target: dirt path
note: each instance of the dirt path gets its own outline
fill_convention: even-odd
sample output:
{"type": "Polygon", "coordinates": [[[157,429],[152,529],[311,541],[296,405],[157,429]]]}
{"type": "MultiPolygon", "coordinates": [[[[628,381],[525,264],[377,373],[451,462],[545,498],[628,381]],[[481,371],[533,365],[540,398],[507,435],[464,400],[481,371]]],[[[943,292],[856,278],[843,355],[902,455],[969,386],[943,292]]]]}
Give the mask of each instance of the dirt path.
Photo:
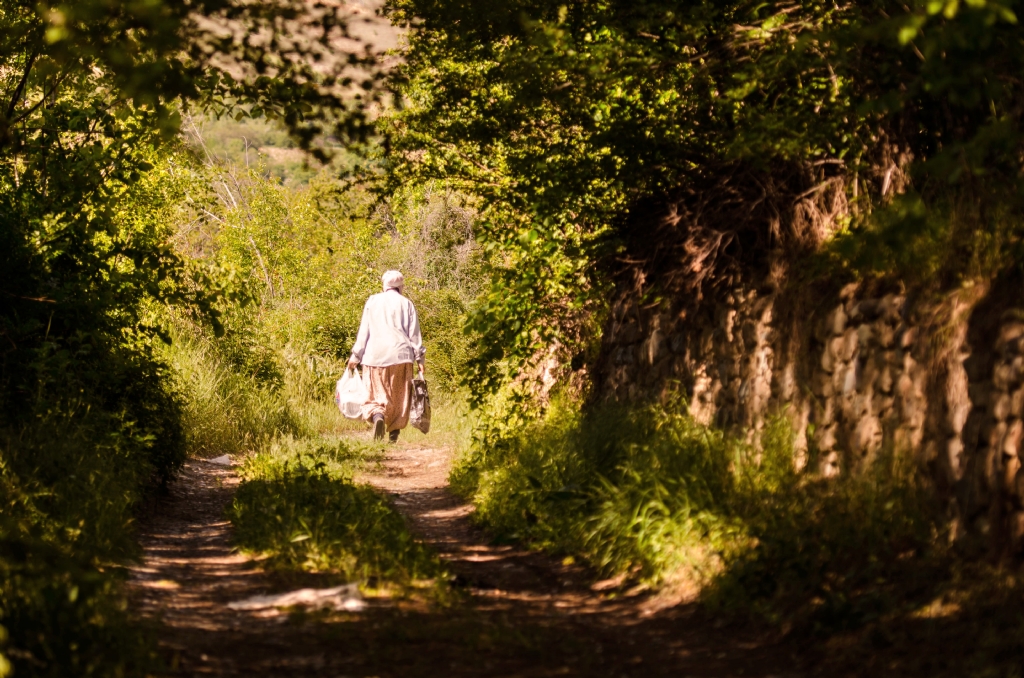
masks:
{"type": "MultiPolygon", "coordinates": [[[[261,571],[256,564],[232,552],[224,511],[239,481],[229,468],[200,461],[190,462],[178,482],[144,522],[145,563],[134,570],[131,589],[136,606],[148,618],[162,620],[160,645],[171,675],[214,676],[532,676],[694,676],[795,676],[791,660],[774,648],[762,648],[752,639],[708,623],[689,605],[661,608],[656,598],[594,592],[583,570],[517,547],[496,545],[468,519],[471,509],[445,490],[449,461],[444,451],[408,446],[392,448],[382,470],[362,477],[390,495],[396,507],[406,515],[414,532],[447,560],[464,595],[446,608],[378,600],[361,612],[299,615],[272,611],[235,611],[226,605],[249,596],[295,588],[295,579],[284,582],[261,571]]],[[[302,586],[327,586],[314,575],[302,579],[302,586]]]]}

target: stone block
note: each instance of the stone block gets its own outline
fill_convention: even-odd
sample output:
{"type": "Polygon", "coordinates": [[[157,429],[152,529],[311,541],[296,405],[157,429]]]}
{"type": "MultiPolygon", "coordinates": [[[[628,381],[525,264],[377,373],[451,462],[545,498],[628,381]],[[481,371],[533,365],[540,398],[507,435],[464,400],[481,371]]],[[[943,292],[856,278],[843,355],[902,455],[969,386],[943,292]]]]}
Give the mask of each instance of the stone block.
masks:
{"type": "Polygon", "coordinates": [[[953,476],[950,480],[954,482],[959,479],[962,473],[962,457],[964,448],[963,441],[958,437],[953,437],[948,440],[946,444],[946,456],[948,466],[953,476]]]}
{"type": "Polygon", "coordinates": [[[875,339],[875,330],[871,324],[865,323],[856,328],[858,344],[865,350],[872,345],[875,339]]]}
{"type": "Polygon", "coordinates": [[[818,397],[828,399],[832,397],[835,391],[833,386],[832,375],[826,372],[820,371],[816,371],[812,377],[811,385],[812,393],[818,397]]]}
{"type": "Polygon", "coordinates": [[[1013,357],[1011,364],[1013,375],[1012,379],[1015,384],[1020,384],[1024,379],[1024,356],[1018,356],[1013,357]]]}
{"type": "Polygon", "coordinates": [[[827,327],[832,335],[841,335],[845,330],[848,317],[841,303],[827,316],[827,327]]]}
{"type": "Polygon", "coordinates": [[[882,428],[879,421],[876,417],[868,415],[860,419],[855,428],[850,441],[852,451],[863,456],[869,456],[874,454],[880,448],[882,440],[882,428]]]}
{"type": "MultiPolygon", "coordinates": [[[[1002,443],[1007,430],[1007,423],[1000,421],[990,427],[985,438],[991,451],[998,451],[1001,455],[1002,443]]],[[[983,430],[983,435],[986,433],[983,430]]]]}
{"type": "Polygon", "coordinates": [[[881,392],[877,392],[873,394],[871,401],[871,412],[877,416],[884,419],[890,416],[893,410],[894,402],[895,399],[891,396],[881,392]]]}
{"type": "Polygon", "coordinates": [[[828,343],[828,348],[837,361],[841,361],[842,357],[844,341],[844,335],[840,335],[832,338],[828,343]]]}
{"type": "Polygon", "coordinates": [[[896,393],[901,399],[908,400],[913,397],[914,389],[914,383],[910,376],[905,372],[899,375],[896,384],[896,393]]]}
{"type": "Polygon", "coordinates": [[[1022,465],[1018,456],[1003,457],[1002,474],[1002,491],[1007,495],[1011,495],[1015,493],[1016,489],[1016,478],[1022,465]]]}
{"type": "Polygon", "coordinates": [[[1014,419],[1008,422],[1006,434],[1003,439],[1001,449],[1004,455],[1016,457],[1020,456],[1020,446],[1021,442],[1024,437],[1024,423],[1019,419],[1014,419]]]}
{"type": "Polygon", "coordinates": [[[1014,385],[1016,374],[1012,364],[1001,361],[994,366],[992,376],[992,383],[994,388],[1000,391],[1009,391],[1014,385]]]}
{"type": "Polygon", "coordinates": [[[948,412],[947,423],[949,428],[949,432],[953,434],[958,435],[962,432],[972,407],[971,402],[958,404],[948,412]]]}
{"type": "Polygon", "coordinates": [[[830,349],[829,345],[826,344],[821,353],[819,364],[822,370],[827,373],[830,374],[834,372],[836,367],[836,359],[834,354],[830,349]]]}
{"type": "Polygon", "coordinates": [[[814,437],[817,448],[822,451],[831,450],[836,447],[837,441],[838,425],[834,423],[833,424],[819,428],[814,432],[814,437]]]}
{"type": "Polygon", "coordinates": [[[880,370],[878,362],[872,357],[857,362],[861,363],[857,373],[857,382],[856,389],[862,391],[874,387],[878,379],[880,370]]]}
{"type": "Polygon", "coordinates": [[[879,312],[882,318],[890,322],[898,321],[901,315],[905,302],[904,296],[889,294],[881,298],[879,302],[879,312]]]}
{"type": "Polygon", "coordinates": [[[914,327],[909,327],[904,329],[900,335],[899,342],[899,346],[905,350],[915,344],[918,336],[918,328],[914,327]]]}
{"type": "Polygon", "coordinates": [[[996,343],[997,350],[1007,348],[1012,350],[1016,348],[1015,344],[1018,339],[1024,337],[1024,323],[1016,320],[1012,320],[1003,324],[1000,328],[996,343]]]}
{"type": "Polygon", "coordinates": [[[851,327],[847,329],[842,338],[841,351],[838,356],[844,361],[851,361],[856,354],[858,347],[858,334],[857,329],[851,327]]]}
{"type": "Polygon", "coordinates": [[[1012,400],[1009,394],[1004,392],[996,394],[991,406],[990,411],[991,416],[997,421],[1003,421],[1007,419],[1011,413],[1011,406],[1012,400]]]}
{"type": "Polygon", "coordinates": [[[643,344],[641,350],[649,365],[655,364],[665,353],[665,338],[663,334],[659,329],[655,329],[643,344]]]}
{"type": "Polygon", "coordinates": [[[833,451],[828,454],[822,456],[820,464],[820,474],[825,478],[832,478],[838,476],[841,472],[840,459],[837,452],[833,451]]]}
{"type": "Polygon", "coordinates": [[[842,374],[842,384],[840,392],[843,396],[848,396],[855,392],[858,380],[859,362],[855,361],[848,364],[842,374]]]}
{"type": "Polygon", "coordinates": [[[890,365],[886,364],[881,369],[877,381],[878,389],[885,393],[892,393],[894,382],[893,375],[893,371],[890,365]]]}
{"type": "Polygon", "coordinates": [[[877,323],[875,327],[875,335],[878,345],[884,348],[890,348],[895,345],[895,329],[891,324],[885,323],[877,323]]]}
{"type": "Polygon", "coordinates": [[[836,405],[834,399],[827,399],[823,401],[816,401],[812,409],[814,422],[818,427],[829,426],[835,422],[836,414],[836,405]]]}
{"type": "Polygon", "coordinates": [[[1011,416],[1020,417],[1024,417],[1024,388],[1019,388],[1011,393],[1011,416]]]}

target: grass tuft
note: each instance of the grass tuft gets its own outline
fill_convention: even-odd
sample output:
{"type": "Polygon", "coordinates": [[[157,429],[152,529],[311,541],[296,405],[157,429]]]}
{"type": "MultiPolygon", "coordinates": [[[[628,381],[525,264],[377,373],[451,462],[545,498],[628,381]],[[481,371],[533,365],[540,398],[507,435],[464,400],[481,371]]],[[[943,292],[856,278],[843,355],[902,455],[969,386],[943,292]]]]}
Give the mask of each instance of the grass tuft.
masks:
{"type": "Polygon", "coordinates": [[[365,581],[372,578],[379,582],[403,586],[419,581],[442,578],[443,568],[435,554],[412,537],[403,519],[375,489],[353,483],[351,473],[358,464],[374,458],[377,448],[369,447],[362,450],[349,441],[341,440],[328,444],[292,440],[276,443],[270,450],[249,457],[242,468],[243,480],[230,511],[238,545],[244,550],[265,557],[267,567],[277,570],[329,573],[345,581],[365,581]]]}

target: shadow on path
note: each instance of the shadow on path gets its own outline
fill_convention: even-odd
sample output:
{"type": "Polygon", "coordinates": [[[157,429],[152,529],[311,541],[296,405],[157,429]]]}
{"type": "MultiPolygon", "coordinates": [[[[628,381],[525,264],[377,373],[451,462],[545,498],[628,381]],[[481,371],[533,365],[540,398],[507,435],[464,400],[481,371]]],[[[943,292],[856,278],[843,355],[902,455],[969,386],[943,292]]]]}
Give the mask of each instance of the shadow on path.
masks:
{"type": "MultiPolygon", "coordinates": [[[[189,462],[168,496],[154,503],[142,521],[143,563],[134,569],[130,589],[134,605],[147,618],[160,621],[160,647],[171,676],[276,676],[356,677],[569,676],[648,677],[794,676],[790,658],[737,633],[711,627],[689,606],[664,607],[658,599],[639,595],[614,597],[591,590],[586,572],[546,556],[509,545],[494,545],[469,519],[471,508],[445,490],[449,461],[445,451],[403,446],[392,448],[380,472],[362,477],[390,495],[395,507],[406,515],[414,532],[443,555],[464,593],[449,606],[429,606],[414,600],[372,600],[364,612],[288,613],[275,610],[235,611],[226,606],[233,601],[295,587],[296,579],[281,580],[232,550],[225,512],[239,481],[230,468],[196,460],[189,462]]],[[[332,584],[323,577],[302,576],[301,586],[324,587],[332,584]]]]}

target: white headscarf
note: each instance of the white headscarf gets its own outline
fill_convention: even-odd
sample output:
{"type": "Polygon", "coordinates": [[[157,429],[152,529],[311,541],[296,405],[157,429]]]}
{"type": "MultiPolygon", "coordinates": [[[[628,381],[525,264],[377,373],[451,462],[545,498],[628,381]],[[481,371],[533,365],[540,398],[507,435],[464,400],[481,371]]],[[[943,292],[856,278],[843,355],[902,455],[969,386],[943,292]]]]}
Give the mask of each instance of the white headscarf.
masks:
{"type": "Polygon", "coordinates": [[[396,289],[401,292],[404,286],[404,277],[402,273],[396,270],[387,270],[382,276],[383,290],[396,289]]]}

